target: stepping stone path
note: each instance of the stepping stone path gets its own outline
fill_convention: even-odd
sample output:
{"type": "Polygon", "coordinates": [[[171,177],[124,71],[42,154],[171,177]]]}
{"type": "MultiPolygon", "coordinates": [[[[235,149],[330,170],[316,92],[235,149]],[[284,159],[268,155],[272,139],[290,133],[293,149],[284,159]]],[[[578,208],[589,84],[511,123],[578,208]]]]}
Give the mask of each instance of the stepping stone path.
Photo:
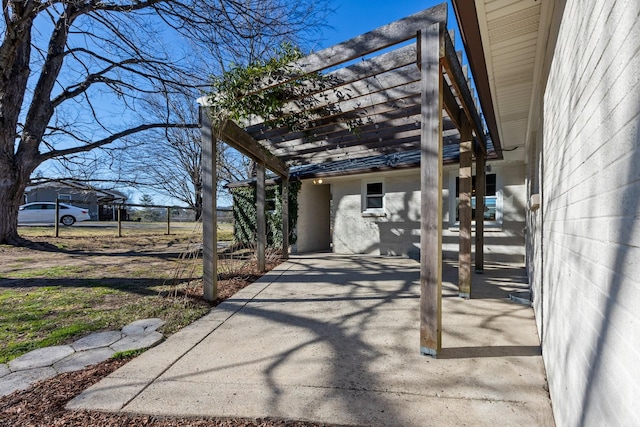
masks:
{"type": "Polygon", "coordinates": [[[156,330],[166,322],[157,318],[150,318],[132,322],[118,331],[95,332],[68,345],[55,346],[38,349],[25,354],[5,364],[0,364],[0,396],[5,396],[17,390],[22,390],[27,388],[35,382],[51,378],[60,373],[80,370],[108,359],[118,352],[137,350],[154,346],[162,340],[163,335],[156,330]]]}

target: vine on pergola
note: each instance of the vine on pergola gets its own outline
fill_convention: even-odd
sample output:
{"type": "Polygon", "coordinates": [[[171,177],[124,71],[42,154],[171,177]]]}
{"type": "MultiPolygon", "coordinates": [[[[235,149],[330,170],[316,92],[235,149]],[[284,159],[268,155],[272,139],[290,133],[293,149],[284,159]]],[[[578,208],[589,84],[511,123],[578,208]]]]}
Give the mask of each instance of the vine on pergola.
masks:
{"type": "MultiPolygon", "coordinates": [[[[331,90],[340,101],[350,99],[349,88],[341,90],[336,88],[340,83],[334,76],[317,73],[306,74],[294,64],[304,56],[300,49],[287,42],[276,48],[271,58],[254,61],[246,66],[234,65],[220,76],[213,76],[211,85],[212,89],[208,95],[210,106],[210,114],[214,127],[229,119],[241,125],[254,118],[259,117],[269,129],[285,127],[292,131],[306,131],[314,126],[315,121],[324,117],[338,115],[342,112],[336,103],[327,103],[326,91],[331,90]]],[[[341,119],[352,130],[356,129],[364,123],[360,117],[341,119]]]]}

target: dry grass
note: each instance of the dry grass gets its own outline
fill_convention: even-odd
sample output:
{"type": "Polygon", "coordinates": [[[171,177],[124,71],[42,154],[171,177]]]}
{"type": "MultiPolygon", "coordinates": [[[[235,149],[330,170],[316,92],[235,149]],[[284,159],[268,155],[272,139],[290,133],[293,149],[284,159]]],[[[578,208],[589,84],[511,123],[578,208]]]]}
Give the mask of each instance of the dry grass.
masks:
{"type": "MultiPolygon", "coordinates": [[[[36,243],[31,247],[15,247],[0,245],[0,342],[4,343],[0,351],[0,364],[33,349],[68,342],[91,331],[106,329],[118,329],[134,320],[149,317],[159,317],[167,321],[162,332],[170,334],[203,315],[212,305],[202,299],[202,261],[200,257],[201,228],[192,223],[183,227],[173,227],[171,236],[164,234],[161,223],[154,228],[143,223],[130,225],[122,238],[115,236],[113,228],[89,226],[64,228],[59,238],[52,237],[53,227],[28,227],[20,229],[21,235],[36,243]]],[[[226,298],[258,277],[251,260],[242,261],[233,258],[219,261],[219,273],[224,279],[219,284],[220,299],[226,298]]]]}

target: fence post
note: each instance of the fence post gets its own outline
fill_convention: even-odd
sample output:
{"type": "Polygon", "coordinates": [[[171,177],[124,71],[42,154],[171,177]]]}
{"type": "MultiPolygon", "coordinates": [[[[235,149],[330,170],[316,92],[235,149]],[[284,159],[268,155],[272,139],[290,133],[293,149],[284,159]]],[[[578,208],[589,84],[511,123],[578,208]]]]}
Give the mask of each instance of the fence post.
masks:
{"type": "Polygon", "coordinates": [[[60,203],[58,198],[56,198],[55,211],[55,218],[54,222],[55,236],[56,238],[59,237],[59,227],[60,217],[59,219],[60,208],[59,203],[60,203]]]}
{"type": "Polygon", "coordinates": [[[171,208],[169,207],[167,207],[167,230],[166,234],[169,235],[170,235],[170,224],[171,208]]]}
{"type": "Polygon", "coordinates": [[[117,221],[118,237],[122,237],[122,227],[121,210],[121,205],[117,205],[117,221]]]}

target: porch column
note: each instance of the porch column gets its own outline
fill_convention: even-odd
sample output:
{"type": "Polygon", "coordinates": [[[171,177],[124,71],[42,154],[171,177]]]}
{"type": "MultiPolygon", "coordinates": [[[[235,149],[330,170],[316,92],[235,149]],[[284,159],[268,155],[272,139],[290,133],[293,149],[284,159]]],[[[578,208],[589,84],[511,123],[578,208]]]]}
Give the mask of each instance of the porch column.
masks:
{"type": "Polygon", "coordinates": [[[257,230],[256,242],[257,258],[257,267],[259,272],[265,272],[265,266],[266,234],[265,197],[265,164],[261,162],[257,162],[257,173],[256,178],[257,182],[256,191],[257,189],[256,200],[257,230]]]}
{"type": "Polygon", "coordinates": [[[486,184],[485,173],[485,152],[479,147],[476,154],[476,189],[475,196],[476,200],[475,219],[475,228],[476,232],[475,237],[475,273],[483,274],[484,266],[484,217],[485,205],[484,201],[486,184]]]}
{"type": "Polygon", "coordinates": [[[471,288],[471,235],[472,213],[471,204],[472,182],[472,138],[471,127],[467,119],[463,116],[460,132],[459,183],[458,187],[459,191],[459,203],[458,207],[459,215],[459,266],[458,270],[459,280],[459,296],[466,299],[470,298],[471,288]]]}
{"type": "Polygon", "coordinates": [[[211,122],[206,109],[200,106],[199,110],[201,131],[203,187],[202,201],[203,203],[202,213],[203,231],[203,283],[204,299],[211,302],[217,298],[217,218],[216,195],[217,180],[216,163],[216,139],[213,138],[213,131],[211,122]]]}
{"type": "Polygon", "coordinates": [[[288,259],[289,245],[289,179],[286,177],[282,177],[282,192],[281,196],[282,200],[282,237],[282,259],[288,259]]]}
{"type": "Polygon", "coordinates": [[[420,301],[420,354],[436,357],[441,348],[441,340],[442,320],[441,316],[442,298],[442,128],[442,82],[440,62],[444,49],[444,25],[437,22],[421,31],[419,37],[419,52],[421,75],[421,208],[420,275],[421,296],[420,301]]]}

